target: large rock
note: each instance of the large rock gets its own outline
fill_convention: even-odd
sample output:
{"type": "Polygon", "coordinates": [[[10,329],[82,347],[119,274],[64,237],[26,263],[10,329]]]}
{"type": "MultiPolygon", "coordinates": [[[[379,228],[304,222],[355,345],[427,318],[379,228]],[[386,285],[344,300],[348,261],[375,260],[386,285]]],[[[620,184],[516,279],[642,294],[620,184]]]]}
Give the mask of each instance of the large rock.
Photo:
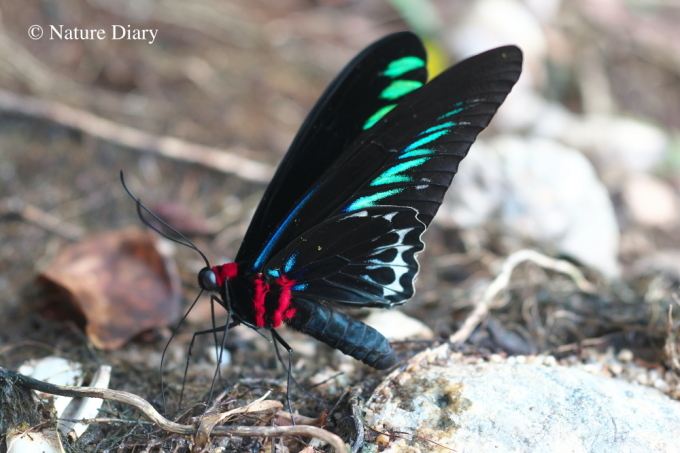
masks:
{"type": "Polygon", "coordinates": [[[446,346],[420,354],[404,371],[396,370],[378,387],[366,405],[366,423],[382,432],[401,434],[401,439],[393,438],[384,453],[449,451],[427,441],[432,441],[461,453],[546,452],[676,452],[680,450],[680,402],[672,400],[657,389],[594,375],[575,368],[521,363],[492,363],[450,352],[446,346]],[[405,433],[420,437],[414,439],[405,433]]]}
{"type": "Polygon", "coordinates": [[[478,142],[462,163],[435,221],[445,226],[455,225],[464,228],[475,228],[490,222],[499,222],[510,252],[524,246],[526,242],[542,247],[549,252],[568,255],[598,270],[611,279],[619,274],[618,254],[619,228],[609,195],[590,162],[578,151],[551,140],[537,138],[529,139],[505,135],[486,142],[478,142]],[[518,243],[517,238],[524,240],[518,243]]]}

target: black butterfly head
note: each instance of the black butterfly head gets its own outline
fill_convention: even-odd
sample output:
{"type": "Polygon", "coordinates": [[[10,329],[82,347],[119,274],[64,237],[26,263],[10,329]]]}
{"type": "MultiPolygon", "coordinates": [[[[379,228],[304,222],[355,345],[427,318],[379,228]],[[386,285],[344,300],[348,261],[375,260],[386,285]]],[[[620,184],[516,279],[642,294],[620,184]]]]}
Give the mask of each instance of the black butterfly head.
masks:
{"type": "Polygon", "coordinates": [[[219,292],[220,288],[218,284],[217,277],[215,273],[212,269],[208,267],[204,267],[198,274],[198,282],[200,287],[204,290],[210,292],[219,292]]]}
{"type": "Polygon", "coordinates": [[[202,290],[215,293],[219,293],[223,290],[227,293],[226,289],[229,279],[236,277],[238,274],[238,265],[235,263],[227,263],[225,264],[212,267],[208,266],[204,267],[198,274],[198,283],[202,290]]]}

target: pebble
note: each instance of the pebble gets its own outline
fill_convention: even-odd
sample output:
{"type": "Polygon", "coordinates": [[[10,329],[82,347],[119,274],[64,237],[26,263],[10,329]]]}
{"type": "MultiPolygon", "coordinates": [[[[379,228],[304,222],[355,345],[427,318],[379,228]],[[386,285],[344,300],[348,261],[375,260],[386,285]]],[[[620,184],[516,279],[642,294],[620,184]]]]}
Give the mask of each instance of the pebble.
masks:
{"type": "Polygon", "coordinates": [[[634,355],[633,355],[632,351],[631,351],[627,349],[622,349],[617,355],[617,359],[620,361],[625,363],[630,362],[634,359],[634,355]]]}

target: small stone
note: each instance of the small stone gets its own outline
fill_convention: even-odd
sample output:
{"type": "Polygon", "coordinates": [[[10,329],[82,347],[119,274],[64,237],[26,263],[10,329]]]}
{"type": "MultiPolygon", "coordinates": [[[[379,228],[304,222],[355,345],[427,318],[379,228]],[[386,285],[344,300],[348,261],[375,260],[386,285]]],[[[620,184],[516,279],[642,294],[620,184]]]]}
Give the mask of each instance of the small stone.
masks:
{"type": "Polygon", "coordinates": [[[494,363],[501,363],[505,362],[505,360],[501,355],[497,354],[491,354],[489,357],[489,362],[494,363]]]}
{"type": "Polygon", "coordinates": [[[677,197],[671,186],[664,181],[645,174],[636,174],[628,179],[623,188],[623,198],[631,216],[638,224],[649,227],[672,228],[676,226],[679,216],[679,210],[677,197]]]}
{"type": "Polygon", "coordinates": [[[557,361],[555,357],[553,356],[548,356],[545,358],[544,365],[549,366],[553,366],[557,365],[557,361]]]}
{"type": "Polygon", "coordinates": [[[400,374],[395,378],[395,382],[399,385],[402,386],[408,383],[409,380],[411,380],[411,374],[407,372],[404,372],[400,374]]]}
{"type": "Polygon", "coordinates": [[[620,376],[623,371],[623,367],[622,365],[617,363],[614,363],[609,365],[609,369],[611,373],[615,376],[620,376]]]}
{"type": "Polygon", "coordinates": [[[626,349],[622,349],[617,355],[617,359],[622,362],[625,363],[631,362],[634,358],[634,354],[630,350],[626,349]]]}
{"type": "Polygon", "coordinates": [[[597,375],[598,373],[599,375],[602,370],[602,365],[598,363],[591,363],[583,365],[582,369],[587,372],[593,374],[597,375]]]}
{"type": "Polygon", "coordinates": [[[669,384],[665,381],[663,379],[659,378],[660,379],[656,379],[653,383],[653,386],[657,389],[664,392],[667,392],[670,388],[669,384]]]}
{"type": "Polygon", "coordinates": [[[648,376],[650,381],[653,382],[661,378],[661,373],[656,369],[650,369],[648,372],[648,376]]]}
{"type": "Polygon", "coordinates": [[[544,364],[546,356],[542,355],[538,354],[540,355],[530,356],[529,359],[531,359],[526,362],[530,364],[540,365],[544,364]]]}
{"type": "Polygon", "coordinates": [[[209,359],[211,363],[216,365],[219,358],[220,362],[220,367],[225,367],[231,365],[231,352],[226,348],[221,350],[221,353],[213,346],[206,348],[205,354],[209,359]]]}
{"type": "Polygon", "coordinates": [[[387,446],[390,442],[390,437],[384,434],[381,434],[376,437],[375,442],[380,446],[387,446]]]}
{"type": "Polygon", "coordinates": [[[647,385],[650,383],[648,374],[646,372],[642,372],[635,376],[635,382],[639,383],[641,385],[647,385]]]}
{"type": "Polygon", "coordinates": [[[379,331],[384,336],[388,339],[394,341],[399,341],[409,339],[432,339],[434,336],[432,330],[420,321],[408,316],[397,310],[385,310],[377,311],[371,313],[363,322],[379,331]]]}
{"type": "Polygon", "coordinates": [[[408,365],[405,370],[407,372],[417,372],[422,368],[420,364],[420,363],[413,362],[408,365]]]}

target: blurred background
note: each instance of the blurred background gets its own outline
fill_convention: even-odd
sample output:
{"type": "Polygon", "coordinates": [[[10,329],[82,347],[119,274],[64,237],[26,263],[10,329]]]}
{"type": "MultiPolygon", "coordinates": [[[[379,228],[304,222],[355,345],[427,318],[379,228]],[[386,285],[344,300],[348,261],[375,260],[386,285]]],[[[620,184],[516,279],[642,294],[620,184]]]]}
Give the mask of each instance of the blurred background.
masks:
{"type": "MultiPolygon", "coordinates": [[[[9,365],[44,354],[44,343],[61,351],[87,342],[63,308],[45,308],[44,300],[70,299],[35,284],[38,274],[54,280],[54,262],[71,245],[139,223],[133,201],[122,191],[118,171],[124,169],[129,188],[152,209],[190,237],[214,264],[233,259],[254,209],[272,173],[311,107],[329,82],[357,52],[391,31],[412,30],[426,40],[433,74],[463,58],[506,43],[520,45],[526,58],[522,78],[464,161],[435,223],[427,234],[415,298],[401,309],[430,328],[437,338],[447,338],[456,331],[509,254],[527,247],[578,264],[595,289],[585,296],[569,277],[531,264],[520,268],[485,322],[469,336],[468,344],[508,353],[571,351],[583,340],[609,348],[638,348],[652,366],[669,369],[663,349],[680,274],[679,192],[680,188],[680,5],[670,0],[409,0],[281,0],[277,1],[217,0],[0,0],[0,309],[0,362],[9,365]],[[106,39],[50,39],[51,25],[69,29],[106,29],[106,39]],[[112,24],[131,30],[158,30],[139,39],[112,39],[112,24]],[[36,40],[34,25],[39,25],[45,33],[36,40]]],[[[176,265],[181,287],[171,282],[174,269],[161,272],[170,283],[158,283],[175,305],[165,310],[173,321],[198,292],[194,275],[204,264],[193,251],[165,245],[161,254],[176,265]]],[[[129,363],[152,374],[170,330],[161,328],[118,351],[96,353],[99,361],[129,363]]],[[[248,376],[248,355],[254,347],[271,356],[269,346],[247,329],[240,329],[229,339],[234,362],[248,376]]],[[[191,331],[210,326],[210,304],[201,300],[176,344],[177,363],[182,363],[191,331]]],[[[287,334],[305,364],[319,360],[318,344],[287,334]]],[[[150,327],[167,326],[168,318],[150,327]]]]}

